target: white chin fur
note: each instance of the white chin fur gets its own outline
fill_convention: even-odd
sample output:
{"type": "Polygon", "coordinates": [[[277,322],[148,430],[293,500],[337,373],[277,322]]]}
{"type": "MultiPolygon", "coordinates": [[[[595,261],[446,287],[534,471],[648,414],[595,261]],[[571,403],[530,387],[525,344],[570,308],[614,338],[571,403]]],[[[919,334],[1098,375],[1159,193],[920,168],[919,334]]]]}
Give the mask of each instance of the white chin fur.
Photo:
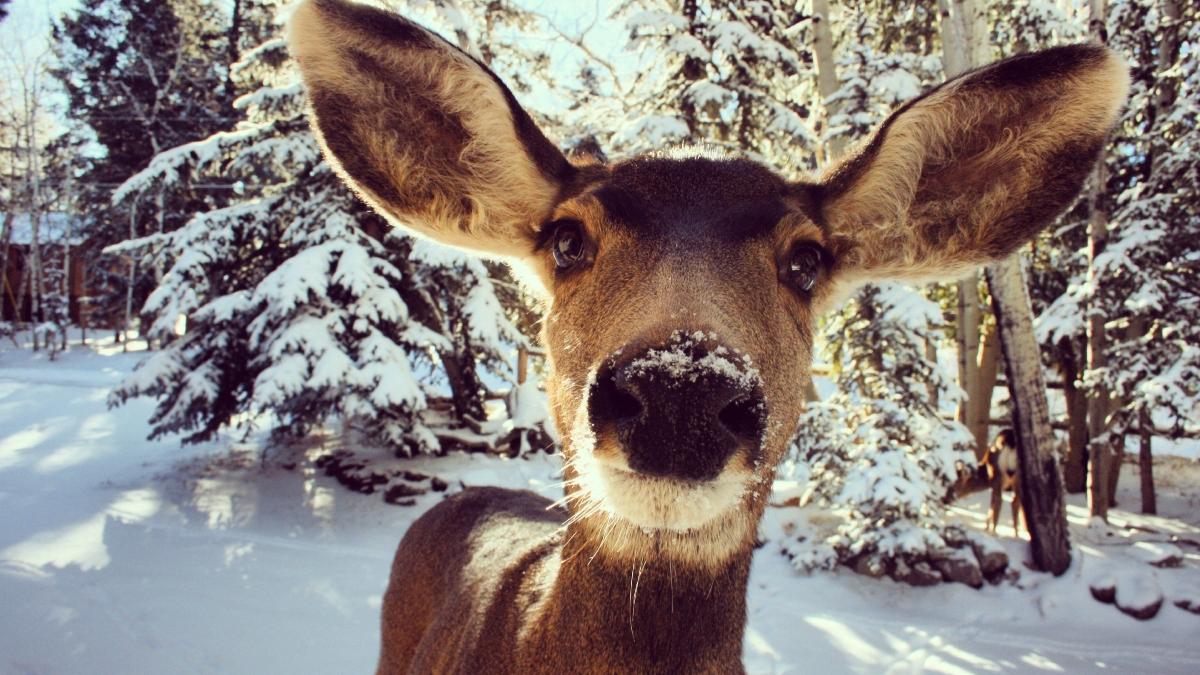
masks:
{"type": "Polygon", "coordinates": [[[703,483],[688,483],[667,479],[647,477],[625,470],[598,465],[594,468],[601,498],[606,510],[644,529],[683,531],[697,529],[723,516],[739,504],[746,490],[747,479],[723,476],[714,481],[703,483]]]}
{"type": "Polygon", "coordinates": [[[752,475],[727,469],[714,481],[694,483],[645,476],[608,462],[599,461],[596,456],[597,439],[587,420],[586,406],[582,404],[576,414],[570,438],[575,451],[572,461],[578,473],[579,483],[586,501],[603,511],[644,530],[664,530],[678,532],[694,530],[716,521],[739,506],[748,488],[752,475]]]}

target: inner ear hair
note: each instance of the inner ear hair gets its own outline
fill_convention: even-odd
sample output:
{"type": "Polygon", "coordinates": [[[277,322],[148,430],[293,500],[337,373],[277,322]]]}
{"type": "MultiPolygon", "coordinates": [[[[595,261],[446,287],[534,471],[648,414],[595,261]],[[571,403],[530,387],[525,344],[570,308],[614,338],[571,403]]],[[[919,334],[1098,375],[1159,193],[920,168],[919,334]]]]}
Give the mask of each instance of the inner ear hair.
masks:
{"type": "Polygon", "coordinates": [[[1006,256],[1035,235],[1073,201],[1094,164],[1127,96],[1129,72],[1119,55],[1100,45],[1073,45],[1014,57],[962,75],[904,105],[889,117],[861,147],[820,179],[817,189],[822,206],[821,215],[833,234],[839,266],[862,275],[920,279],[953,275],[1006,256]]]}
{"type": "Polygon", "coordinates": [[[308,0],[297,8],[290,22],[289,46],[298,63],[311,100],[313,128],[332,167],[374,208],[395,223],[445,243],[490,253],[517,256],[529,254],[536,229],[573,179],[576,170],[537,127],[506,86],[484,65],[437,35],[398,15],[345,0],[308,0]]]}

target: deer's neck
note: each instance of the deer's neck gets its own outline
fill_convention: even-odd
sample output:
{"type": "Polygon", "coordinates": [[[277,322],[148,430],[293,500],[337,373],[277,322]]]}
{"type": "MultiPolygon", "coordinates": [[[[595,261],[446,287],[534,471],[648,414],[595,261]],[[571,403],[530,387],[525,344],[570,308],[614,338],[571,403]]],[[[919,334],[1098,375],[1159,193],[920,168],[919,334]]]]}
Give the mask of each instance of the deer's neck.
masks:
{"type": "Polygon", "coordinates": [[[584,543],[587,538],[568,536],[557,575],[548,595],[530,646],[535,654],[553,651],[577,661],[564,664],[570,671],[580,667],[579,659],[594,659],[598,670],[645,672],[740,672],[746,612],[746,594],[751,551],[737,554],[718,569],[701,571],[672,564],[662,558],[631,566],[603,559],[603,554],[592,557],[595,545],[584,543]]]}

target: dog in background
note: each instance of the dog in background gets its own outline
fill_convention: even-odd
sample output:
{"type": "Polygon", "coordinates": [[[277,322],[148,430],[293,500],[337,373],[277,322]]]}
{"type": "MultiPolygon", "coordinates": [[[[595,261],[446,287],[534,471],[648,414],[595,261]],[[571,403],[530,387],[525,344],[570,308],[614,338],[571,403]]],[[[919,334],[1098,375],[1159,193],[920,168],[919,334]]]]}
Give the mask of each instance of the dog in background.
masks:
{"type": "Polygon", "coordinates": [[[1002,508],[1003,492],[1012,492],[1011,508],[1013,516],[1013,529],[1015,535],[1019,535],[1019,527],[1021,516],[1021,500],[1019,466],[1016,447],[1015,435],[1013,429],[1004,429],[998,435],[988,450],[985,459],[986,470],[992,487],[991,502],[988,515],[987,530],[994,533],[997,528],[1002,508]]]}

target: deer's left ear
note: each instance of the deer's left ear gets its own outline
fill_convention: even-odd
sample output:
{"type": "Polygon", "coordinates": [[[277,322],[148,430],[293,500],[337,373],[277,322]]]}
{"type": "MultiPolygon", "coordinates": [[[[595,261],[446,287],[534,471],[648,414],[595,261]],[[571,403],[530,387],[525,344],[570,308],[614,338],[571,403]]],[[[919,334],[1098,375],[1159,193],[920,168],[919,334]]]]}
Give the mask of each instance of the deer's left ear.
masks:
{"type": "Polygon", "coordinates": [[[1060,214],[1075,198],[1104,146],[1125,99],[1129,82],[1128,70],[1118,55],[1098,45],[1075,45],[1014,57],[963,75],[904,105],[887,119],[865,144],[808,190],[816,199],[834,259],[833,280],[843,288],[875,279],[945,280],[1009,255],[1060,214]]]}

